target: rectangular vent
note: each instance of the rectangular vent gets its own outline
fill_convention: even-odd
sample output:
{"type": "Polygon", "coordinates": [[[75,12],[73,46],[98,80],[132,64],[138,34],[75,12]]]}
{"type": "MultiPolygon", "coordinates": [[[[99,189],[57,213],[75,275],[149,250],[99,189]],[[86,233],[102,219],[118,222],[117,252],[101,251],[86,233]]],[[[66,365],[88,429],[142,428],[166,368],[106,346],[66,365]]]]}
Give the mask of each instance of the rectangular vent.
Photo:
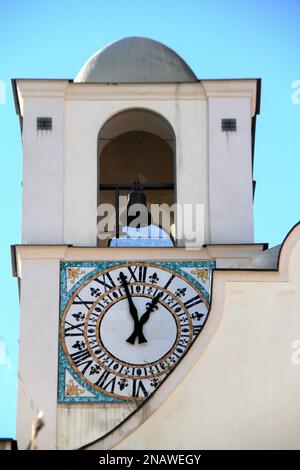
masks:
{"type": "Polygon", "coordinates": [[[50,117],[38,117],[37,120],[37,130],[48,130],[46,131],[52,130],[52,118],[50,117]]]}
{"type": "Polygon", "coordinates": [[[232,132],[236,131],[236,119],[228,118],[224,119],[222,119],[222,131],[226,132],[227,131],[232,132]]]}

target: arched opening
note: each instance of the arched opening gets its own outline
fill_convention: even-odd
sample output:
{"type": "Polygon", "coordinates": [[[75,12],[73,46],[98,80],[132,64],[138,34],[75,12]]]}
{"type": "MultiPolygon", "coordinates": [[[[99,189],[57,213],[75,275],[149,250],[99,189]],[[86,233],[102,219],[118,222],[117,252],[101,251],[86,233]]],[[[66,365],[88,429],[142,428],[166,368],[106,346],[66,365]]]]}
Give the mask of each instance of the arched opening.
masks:
{"type": "MultiPolygon", "coordinates": [[[[109,215],[108,219],[113,217],[116,221],[114,233],[108,228],[108,237],[98,237],[100,246],[173,246],[172,236],[173,214],[168,217],[153,220],[153,205],[160,205],[164,204],[171,207],[175,201],[175,138],[173,130],[169,123],[161,116],[153,112],[142,109],[132,109],[120,113],[108,120],[99,133],[98,146],[98,188],[98,207],[102,208],[109,204],[114,208],[114,215],[109,215]],[[126,238],[132,238],[133,234],[126,229],[127,221],[127,206],[129,196],[138,185],[138,191],[145,195],[147,208],[152,218],[152,225],[161,227],[160,236],[157,237],[158,230],[152,231],[152,238],[158,238],[156,242],[152,241],[148,243],[142,240],[126,244],[126,238]],[[169,243],[158,240],[168,237],[169,243]]],[[[144,239],[145,229],[141,232],[144,239]]],[[[111,229],[113,220],[110,220],[111,229]]]]}

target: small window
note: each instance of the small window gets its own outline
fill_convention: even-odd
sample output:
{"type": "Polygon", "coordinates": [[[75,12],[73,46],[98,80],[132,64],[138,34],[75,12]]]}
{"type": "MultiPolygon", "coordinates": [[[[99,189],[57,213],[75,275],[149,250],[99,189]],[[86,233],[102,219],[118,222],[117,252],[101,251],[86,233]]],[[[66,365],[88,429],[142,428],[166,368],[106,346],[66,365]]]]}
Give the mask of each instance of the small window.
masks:
{"type": "Polygon", "coordinates": [[[52,130],[52,118],[50,117],[38,117],[37,120],[37,130],[52,130]]]}
{"type": "Polygon", "coordinates": [[[224,119],[222,119],[222,131],[227,131],[232,132],[236,131],[236,119],[228,118],[224,119]]]}

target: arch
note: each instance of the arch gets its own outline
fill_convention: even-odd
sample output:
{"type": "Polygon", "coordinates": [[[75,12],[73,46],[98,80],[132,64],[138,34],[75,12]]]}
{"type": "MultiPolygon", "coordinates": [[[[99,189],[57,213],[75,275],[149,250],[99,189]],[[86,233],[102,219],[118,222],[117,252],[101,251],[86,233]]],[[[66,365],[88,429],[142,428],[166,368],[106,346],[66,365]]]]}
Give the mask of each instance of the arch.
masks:
{"type": "MultiPolygon", "coordinates": [[[[149,210],[152,203],[161,204],[166,203],[170,206],[176,202],[176,142],[175,133],[170,123],[160,114],[151,110],[143,108],[129,108],[116,113],[107,120],[99,131],[97,144],[98,170],[98,206],[102,204],[112,204],[118,213],[125,214],[126,198],[119,198],[119,196],[128,196],[134,182],[139,182],[147,198],[147,205],[149,210]]],[[[171,230],[172,220],[169,225],[163,227],[169,234],[171,230]]],[[[115,233],[119,233],[118,226],[115,233]]]]}
{"type": "Polygon", "coordinates": [[[156,135],[166,141],[172,148],[175,152],[175,145],[176,141],[175,134],[173,127],[165,117],[153,110],[145,108],[127,108],[112,115],[104,124],[101,128],[98,135],[98,156],[106,144],[114,138],[121,134],[131,131],[145,131],[156,135]]]}

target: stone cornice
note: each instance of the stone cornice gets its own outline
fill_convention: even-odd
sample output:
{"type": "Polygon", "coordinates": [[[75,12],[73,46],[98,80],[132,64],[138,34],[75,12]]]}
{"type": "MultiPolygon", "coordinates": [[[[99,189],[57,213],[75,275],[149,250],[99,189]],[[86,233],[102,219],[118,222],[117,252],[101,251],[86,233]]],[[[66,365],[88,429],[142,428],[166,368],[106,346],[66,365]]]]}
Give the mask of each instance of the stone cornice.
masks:
{"type": "Polygon", "coordinates": [[[213,98],[238,98],[243,97],[251,99],[251,113],[252,117],[256,115],[257,101],[257,79],[245,79],[233,80],[227,79],[229,80],[202,80],[202,84],[208,99],[213,98]]]}
{"type": "Polygon", "coordinates": [[[65,79],[15,79],[16,86],[21,109],[22,111],[22,103],[24,98],[63,98],[67,101],[107,101],[111,100],[134,101],[144,101],[151,100],[170,101],[191,100],[193,101],[224,97],[225,98],[237,98],[244,97],[251,100],[251,112],[254,116],[256,109],[257,87],[257,79],[202,80],[186,83],[78,83],[65,79]]]}
{"type": "Polygon", "coordinates": [[[128,260],[135,261],[186,260],[204,260],[233,258],[234,259],[247,259],[259,254],[264,250],[266,244],[260,244],[228,245],[208,245],[201,248],[190,249],[182,247],[166,248],[125,248],[120,247],[116,248],[83,247],[68,245],[15,245],[12,247],[13,271],[16,276],[21,277],[22,267],[22,262],[26,260],[48,260],[83,261],[93,260],[94,261],[119,261],[128,260]]]}

